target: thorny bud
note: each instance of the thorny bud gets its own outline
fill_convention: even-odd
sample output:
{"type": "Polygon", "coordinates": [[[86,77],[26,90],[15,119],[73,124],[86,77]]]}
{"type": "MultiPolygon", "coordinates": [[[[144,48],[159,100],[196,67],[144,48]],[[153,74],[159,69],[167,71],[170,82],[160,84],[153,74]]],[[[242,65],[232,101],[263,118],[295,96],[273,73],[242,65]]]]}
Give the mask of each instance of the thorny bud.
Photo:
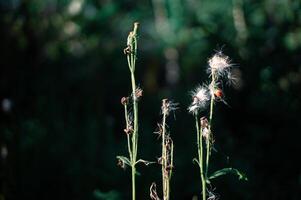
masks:
{"type": "Polygon", "coordinates": [[[122,97],[121,100],[121,104],[123,105],[127,105],[129,101],[129,98],[127,97],[122,97]]]}

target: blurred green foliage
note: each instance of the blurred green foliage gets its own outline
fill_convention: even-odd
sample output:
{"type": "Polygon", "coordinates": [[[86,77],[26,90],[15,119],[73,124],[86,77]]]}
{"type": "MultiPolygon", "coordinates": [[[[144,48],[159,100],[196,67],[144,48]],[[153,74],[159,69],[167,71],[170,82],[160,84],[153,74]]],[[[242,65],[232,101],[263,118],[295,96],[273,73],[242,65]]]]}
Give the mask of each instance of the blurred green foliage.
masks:
{"type": "MultiPolygon", "coordinates": [[[[126,37],[134,21],[139,21],[141,25],[137,66],[137,80],[145,92],[140,105],[140,135],[139,152],[142,158],[153,161],[159,156],[160,148],[154,132],[159,116],[161,99],[167,97],[179,102],[181,109],[176,114],[176,119],[169,122],[175,145],[175,172],[172,181],[172,199],[189,199],[198,194],[200,186],[197,167],[192,164],[195,153],[193,118],[185,111],[190,102],[189,91],[206,79],[207,58],[217,50],[223,49],[239,67],[236,72],[239,83],[234,89],[225,88],[226,100],[232,107],[218,104],[214,125],[217,152],[214,157],[212,166],[217,169],[229,165],[243,170],[248,176],[249,181],[245,184],[232,177],[214,180],[213,184],[222,199],[300,199],[301,169],[298,157],[300,151],[301,73],[301,2],[285,0],[263,0],[259,1],[241,0],[142,0],[138,1],[86,0],[0,0],[0,30],[1,48],[0,61],[0,98],[1,102],[0,121],[1,170],[1,199],[130,199],[130,170],[123,171],[116,166],[115,156],[126,154],[126,138],[122,132],[124,124],[120,98],[130,93],[129,75],[125,57],[122,51],[126,44],[126,37]]],[[[153,180],[160,184],[160,170],[158,165],[138,169],[141,174],[138,178],[138,199],[148,199],[149,187],[153,180]]]]}

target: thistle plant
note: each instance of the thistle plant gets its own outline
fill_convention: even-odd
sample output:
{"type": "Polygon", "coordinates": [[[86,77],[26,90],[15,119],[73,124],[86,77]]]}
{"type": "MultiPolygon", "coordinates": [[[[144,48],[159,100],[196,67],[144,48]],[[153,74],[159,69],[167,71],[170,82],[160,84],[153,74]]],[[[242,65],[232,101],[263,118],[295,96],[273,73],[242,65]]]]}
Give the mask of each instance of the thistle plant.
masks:
{"type": "Polygon", "coordinates": [[[127,58],[128,65],[130,72],[132,91],[130,97],[124,97],[121,99],[121,103],[124,107],[125,120],[126,124],[124,131],[127,137],[127,147],[129,155],[129,158],[124,156],[117,156],[118,161],[120,166],[124,168],[128,165],[131,167],[132,192],[132,200],[136,200],[136,180],[135,182],[136,174],[136,164],[141,163],[148,165],[150,162],[141,159],[137,160],[138,140],[138,101],[142,96],[143,92],[140,88],[136,86],[135,75],[136,64],[137,54],[137,34],[139,23],[135,22],[134,25],[133,31],[130,32],[127,39],[127,46],[124,50],[124,54],[128,57],[127,58]],[[129,110],[133,110],[133,113],[130,113],[129,110]],[[131,109],[128,107],[131,106],[131,109]]]}
{"type": "MultiPolygon", "coordinates": [[[[162,118],[162,123],[158,123],[158,131],[156,132],[162,140],[161,141],[162,145],[161,143],[162,149],[161,156],[158,160],[158,162],[161,166],[162,180],[162,188],[163,200],[169,200],[170,198],[170,182],[174,165],[173,164],[173,142],[167,130],[167,126],[166,121],[167,117],[169,116],[171,112],[176,110],[178,104],[168,100],[169,99],[163,99],[162,102],[161,110],[162,118]]],[[[158,200],[160,199],[157,194],[156,189],[156,185],[157,184],[153,183],[150,188],[150,196],[152,200],[158,200]]]]}
{"type": "Polygon", "coordinates": [[[232,74],[231,71],[234,65],[230,61],[229,57],[225,55],[221,52],[216,52],[208,61],[208,70],[210,81],[209,85],[204,85],[197,87],[197,89],[192,92],[192,102],[188,109],[190,113],[194,114],[195,119],[195,123],[197,135],[197,140],[198,158],[193,159],[197,162],[199,167],[200,171],[202,190],[202,200],[206,200],[208,195],[208,199],[212,199],[213,192],[208,190],[206,184],[210,184],[210,180],[220,176],[228,173],[232,173],[238,175],[240,180],[247,180],[247,177],[240,172],[236,169],[232,168],[226,168],[219,170],[215,172],[209,176],[209,165],[211,153],[213,146],[213,135],[212,128],[213,120],[214,106],[216,102],[222,102],[226,103],[224,99],[224,95],[222,90],[223,82],[226,81],[234,83],[235,79],[232,74]],[[209,105],[209,121],[206,116],[200,116],[203,112],[207,111],[209,105]]]}

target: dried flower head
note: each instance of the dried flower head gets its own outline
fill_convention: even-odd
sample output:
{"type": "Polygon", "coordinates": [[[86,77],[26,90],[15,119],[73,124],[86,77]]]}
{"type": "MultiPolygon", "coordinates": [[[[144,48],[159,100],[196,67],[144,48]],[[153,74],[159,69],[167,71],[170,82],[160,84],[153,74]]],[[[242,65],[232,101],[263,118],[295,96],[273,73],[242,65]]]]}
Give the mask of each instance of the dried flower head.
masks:
{"type": "Polygon", "coordinates": [[[124,161],[120,159],[118,159],[117,162],[117,166],[122,167],[120,168],[125,169],[126,167],[126,165],[124,161]]]}
{"type": "Polygon", "coordinates": [[[143,90],[141,88],[137,87],[135,91],[135,95],[134,93],[135,97],[134,95],[134,100],[137,100],[135,101],[139,100],[139,97],[140,99],[143,95],[143,90]]]}
{"type": "Polygon", "coordinates": [[[202,135],[206,140],[207,142],[210,138],[210,129],[207,127],[203,128],[202,129],[202,135]]]}
{"type": "Polygon", "coordinates": [[[121,104],[123,105],[127,105],[129,102],[129,98],[127,97],[122,97],[121,100],[121,104]]]}
{"type": "Polygon", "coordinates": [[[151,200],[160,200],[160,198],[158,196],[156,188],[156,184],[157,183],[153,182],[150,188],[150,196],[151,200]]]}
{"type": "Polygon", "coordinates": [[[201,117],[200,120],[201,128],[207,128],[209,125],[209,123],[206,117],[201,117]]]}
{"type": "Polygon", "coordinates": [[[163,128],[161,124],[159,123],[157,123],[157,128],[158,126],[157,131],[153,132],[158,135],[158,139],[162,136],[163,128]]]}
{"type": "Polygon", "coordinates": [[[170,112],[174,111],[178,109],[178,105],[180,104],[176,103],[173,102],[168,100],[168,99],[164,99],[162,100],[161,113],[167,116],[171,113],[170,112]]]}
{"type": "Polygon", "coordinates": [[[133,127],[130,125],[128,127],[124,129],[124,132],[128,135],[132,134],[134,131],[133,127]]]}
{"type": "Polygon", "coordinates": [[[209,71],[211,74],[211,75],[215,74],[219,76],[227,75],[228,72],[231,67],[232,66],[231,61],[229,57],[225,55],[220,51],[213,55],[208,61],[209,67],[209,71]]]}
{"type": "Polygon", "coordinates": [[[209,91],[207,86],[199,86],[197,89],[192,92],[193,101],[191,105],[190,105],[188,109],[190,113],[196,114],[199,110],[201,110],[205,109],[208,104],[209,99],[210,101],[210,96],[209,91]]]}

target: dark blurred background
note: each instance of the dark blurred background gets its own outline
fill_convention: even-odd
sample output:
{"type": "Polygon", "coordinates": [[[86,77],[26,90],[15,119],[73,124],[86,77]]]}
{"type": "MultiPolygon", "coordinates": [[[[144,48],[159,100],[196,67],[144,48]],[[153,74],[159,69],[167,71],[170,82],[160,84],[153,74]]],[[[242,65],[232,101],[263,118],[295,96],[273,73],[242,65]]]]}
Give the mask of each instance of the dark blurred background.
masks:
{"type": "MultiPolygon", "coordinates": [[[[237,168],[247,174],[249,181],[243,182],[230,175],[214,180],[212,188],[223,199],[266,199],[281,200],[286,199],[299,200],[301,196],[300,136],[301,132],[301,2],[289,0],[264,0],[258,1],[244,0],[141,0],[137,1],[89,0],[0,0],[0,141],[1,159],[0,170],[0,200],[26,199],[61,200],[105,199],[112,200],[131,199],[130,169],[122,170],[116,164],[116,155],[127,155],[124,129],[123,108],[120,103],[120,98],[130,94],[130,81],[126,58],[123,54],[127,36],[135,21],[140,21],[139,50],[137,65],[137,82],[144,90],[144,96],[140,103],[140,124],[139,157],[148,160],[156,160],[160,154],[160,142],[153,133],[160,118],[161,98],[169,98],[180,103],[180,109],[168,121],[175,146],[175,171],[172,180],[172,199],[191,199],[200,193],[200,180],[197,166],[192,161],[196,154],[194,119],[186,110],[191,101],[190,93],[197,85],[209,80],[206,73],[207,59],[217,50],[223,50],[237,66],[235,72],[239,83],[234,87],[225,87],[226,100],[230,106],[218,103],[214,113],[215,152],[212,159],[211,171],[230,166],[237,168]]],[[[154,180],[157,184],[160,195],[160,165],[137,168],[141,174],[137,179],[138,199],[149,199],[149,187],[154,180]]]]}

